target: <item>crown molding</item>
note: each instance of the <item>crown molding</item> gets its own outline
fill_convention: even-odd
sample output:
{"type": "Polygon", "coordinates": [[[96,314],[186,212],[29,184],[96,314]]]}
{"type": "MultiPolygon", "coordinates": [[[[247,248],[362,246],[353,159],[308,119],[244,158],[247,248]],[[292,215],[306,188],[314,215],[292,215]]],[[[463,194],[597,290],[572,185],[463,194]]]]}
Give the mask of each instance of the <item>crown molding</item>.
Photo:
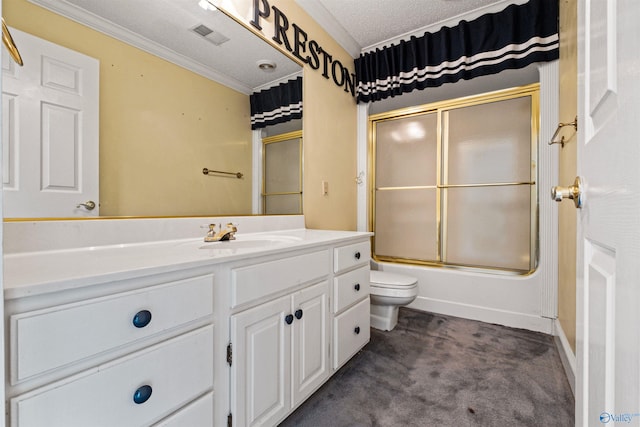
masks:
{"type": "Polygon", "coordinates": [[[116,39],[151,54],[161,58],[209,79],[247,95],[252,93],[253,89],[235,79],[222,74],[203,64],[137,34],[133,32],[63,0],[27,0],[30,2],[116,39]]]}
{"type": "Polygon", "coordinates": [[[316,0],[295,0],[305,11],[309,15],[339,44],[354,58],[359,57],[363,47],[359,45],[342,25],[338,23],[330,12],[326,9],[322,3],[316,0]]]}

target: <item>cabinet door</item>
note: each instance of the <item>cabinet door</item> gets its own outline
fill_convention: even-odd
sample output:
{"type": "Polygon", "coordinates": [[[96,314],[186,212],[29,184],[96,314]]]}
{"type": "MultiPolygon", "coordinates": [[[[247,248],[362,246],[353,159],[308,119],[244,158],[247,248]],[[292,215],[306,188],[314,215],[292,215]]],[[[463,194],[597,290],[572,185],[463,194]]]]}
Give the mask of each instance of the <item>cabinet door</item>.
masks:
{"type": "Polygon", "coordinates": [[[329,293],[329,283],[325,281],[298,292],[293,296],[294,326],[292,339],[293,359],[292,371],[293,405],[295,406],[311,394],[329,375],[330,369],[328,349],[329,317],[328,297],[329,293]]]}
{"type": "Polygon", "coordinates": [[[238,314],[231,317],[231,334],[233,349],[233,361],[231,369],[231,408],[234,426],[274,425],[287,414],[291,406],[290,368],[291,358],[291,330],[293,325],[288,325],[285,321],[285,317],[291,314],[291,296],[286,296],[238,314]]]}

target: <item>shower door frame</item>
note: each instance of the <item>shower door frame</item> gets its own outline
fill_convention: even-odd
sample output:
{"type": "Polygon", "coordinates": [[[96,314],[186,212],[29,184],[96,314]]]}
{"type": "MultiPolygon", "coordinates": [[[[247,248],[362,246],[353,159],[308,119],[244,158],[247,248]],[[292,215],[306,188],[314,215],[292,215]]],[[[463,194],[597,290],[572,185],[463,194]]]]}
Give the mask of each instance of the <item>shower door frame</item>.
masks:
{"type": "Polygon", "coordinates": [[[436,188],[437,260],[426,260],[380,255],[375,253],[375,236],[372,240],[372,248],[373,260],[378,261],[442,267],[457,269],[489,270],[495,273],[525,275],[533,273],[538,265],[539,250],[538,221],[539,212],[537,175],[538,169],[538,143],[540,128],[540,83],[533,84],[482,94],[391,111],[370,116],[368,121],[369,167],[369,229],[375,232],[376,218],[376,181],[376,137],[375,124],[380,121],[402,118],[432,113],[438,113],[437,128],[438,134],[437,139],[436,186],[428,186],[436,188]],[[443,164],[447,160],[443,154],[442,116],[444,112],[459,108],[512,99],[531,96],[531,161],[530,180],[526,182],[500,183],[486,185],[530,185],[530,229],[529,268],[524,270],[496,267],[448,263],[443,261],[443,253],[446,253],[446,232],[443,222],[443,203],[442,196],[449,188],[460,187],[443,184],[444,177],[443,164]]]}

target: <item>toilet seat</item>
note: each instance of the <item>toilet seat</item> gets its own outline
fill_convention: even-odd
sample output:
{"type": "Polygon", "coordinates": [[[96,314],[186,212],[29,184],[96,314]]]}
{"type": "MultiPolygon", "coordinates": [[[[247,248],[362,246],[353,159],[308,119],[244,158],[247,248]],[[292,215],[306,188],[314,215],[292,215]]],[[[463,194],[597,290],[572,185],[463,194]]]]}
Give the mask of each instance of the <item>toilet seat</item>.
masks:
{"type": "Polygon", "coordinates": [[[394,273],[372,270],[370,273],[370,282],[372,287],[394,289],[403,289],[412,288],[417,286],[417,279],[413,277],[394,273]]]}
{"type": "Polygon", "coordinates": [[[370,293],[370,297],[373,304],[382,303],[382,304],[389,303],[387,299],[380,300],[384,297],[387,298],[394,298],[398,300],[394,302],[400,305],[405,305],[412,301],[417,295],[417,285],[416,287],[400,289],[371,287],[370,293]],[[408,303],[403,301],[409,299],[408,303]]]}
{"type": "Polygon", "coordinates": [[[374,302],[377,302],[375,296],[384,297],[390,297],[402,299],[413,299],[417,294],[417,279],[413,277],[404,275],[372,270],[370,273],[370,293],[374,302]]]}

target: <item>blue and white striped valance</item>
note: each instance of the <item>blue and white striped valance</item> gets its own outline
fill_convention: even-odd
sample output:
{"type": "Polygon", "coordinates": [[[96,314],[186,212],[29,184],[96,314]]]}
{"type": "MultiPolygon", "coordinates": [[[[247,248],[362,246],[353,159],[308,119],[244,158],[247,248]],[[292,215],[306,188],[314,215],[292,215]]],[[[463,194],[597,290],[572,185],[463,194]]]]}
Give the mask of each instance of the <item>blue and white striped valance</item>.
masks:
{"type": "Polygon", "coordinates": [[[250,95],[251,119],[251,130],[263,128],[267,126],[285,122],[302,117],[302,76],[279,85],[250,95]]]}
{"type": "Polygon", "coordinates": [[[358,102],[371,102],[430,87],[435,87],[462,79],[471,79],[479,76],[497,73],[506,69],[522,68],[532,63],[551,61],[559,58],[558,15],[558,0],[531,0],[524,5],[510,5],[500,12],[484,15],[470,22],[462,21],[455,27],[444,27],[436,33],[426,33],[421,37],[412,37],[395,45],[364,54],[355,60],[358,102]]]}

